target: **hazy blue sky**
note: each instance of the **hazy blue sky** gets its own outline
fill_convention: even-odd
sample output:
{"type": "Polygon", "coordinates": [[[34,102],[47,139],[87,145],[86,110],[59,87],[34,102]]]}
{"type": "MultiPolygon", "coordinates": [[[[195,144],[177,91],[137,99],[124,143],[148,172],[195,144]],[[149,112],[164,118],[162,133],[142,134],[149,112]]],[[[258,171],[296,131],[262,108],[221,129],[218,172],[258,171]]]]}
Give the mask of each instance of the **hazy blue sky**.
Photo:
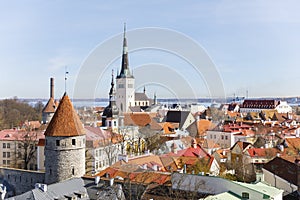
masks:
{"type": "MultiPolygon", "coordinates": [[[[126,21],[128,32],[149,27],[154,27],[176,31],[190,38],[201,46],[212,60],[221,77],[226,95],[231,96],[235,93],[243,97],[248,89],[250,96],[286,96],[299,95],[300,75],[300,1],[220,1],[136,1],[57,1],[0,1],[0,49],[1,83],[0,98],[21,97],[36,97],[49,98],[49,77],[55,77],[55,94],[58,99],[64,93],[64,69],[68,65],[69,77],[67,88],[68,93],[72,96],[76,80],[85,61],[97,48],[106,41],[122,33],[123,23],[126,21]]],[[[141,90],[144,84],[148,87],[150,97],[156,91],[159,97],[182,96],[182,97],[193,96],[200,97],[210,95],[207,86],[201,78],[194,77],[189,65],[179,57],[166,52],[160,52],[156,50],[142,50],[130,52],[130,66],[134,71],[138,88],[141,90]],[[151,68],[151,62],[156,73],[143,73],[142,67],[151,68]],[[164,65],[167,70],[159,76],[155,76],[164,65]],[[186,93],[185,87],[192,87],[193,95],[186,93]],[[152,76],[156,77],[152,84],[148,83],[152,76]],[[166,86],[168,79],[171,84],[166,86]],[[168,70],[174,72],[169,74],[168,70]]],[[[99,83],[92,94],[82,95],[82,97],[107,97],[110,84],[110,69],[118,70],[120,60],[113,59],[106,71],[105,78],[99,74],[99,83]]],[[[142,38],[134,38],[129,33],[128,38],[129,51],[134,41],[142,38]]],[[[96,56],[100,60],[109,55],[111,50],[107,49],[107,53],[96,56]]],[[[121,38],[118,46],[114,48],[121,53],[121,38]]],[[[87,83],[83,87],[92,87],[87,83]]]]}

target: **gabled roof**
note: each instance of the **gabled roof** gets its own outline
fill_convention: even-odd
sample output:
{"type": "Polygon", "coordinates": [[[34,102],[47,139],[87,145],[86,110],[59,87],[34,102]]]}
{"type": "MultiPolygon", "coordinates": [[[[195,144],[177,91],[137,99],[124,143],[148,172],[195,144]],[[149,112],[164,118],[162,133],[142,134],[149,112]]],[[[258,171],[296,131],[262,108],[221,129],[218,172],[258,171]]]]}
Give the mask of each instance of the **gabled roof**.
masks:
{"type": "Polygon", "coordinates": [[[197,157],[195,158],[201,157],[199,158],[206,157],[210,157],[210,155],[199,145],[197,145],[196,148],[190,147],[189,148],[177,151],[177,152],[175,155],[173,152],[173,156],[177,156],[190,157],[197,157]]]}
{"type": "Polygon", "coordinates": [[[248,153],[249,153],[250,157],[258,157],[271,158],[276,156],[276,155],[279,151],[278,149],[274,148],[249,148],[251,149],[247,149],[248,153]]]}
{"type": "Polygon", "coordinates": [[[275,158],[263,166],[263,170],[264,169],[274,174],[291,183],[295,185],[298,185],[297,175],[297,171],[299,171],[300,165],[297,165],[297,164],[286,160],[279,157],[277,157],[275,158]]]}
{"type": "Polygon", "coordinates": [[[65,136],[76,136],[83,135],[85,134],[82,123],[81,122],[67,94],[65,93],[63,97],[60,102],[59,106],[54,115],[47,128],[45,132],[45,136],[53,136],[55,137],[60,136],[64,137],[65,136]]]}
{"type": "Polygon", "coordinates": [[[191,113],[188,111],[177,111],[169,110],[166,117],[164,121],[168,122],[172,122],[179,123],[180,129],[181,129],[188,116],[191,113]]]}
{"type": "Polygon", "coordinates": [[[149,126],[150,129],[157,130],[161,130],[162,128],[151,116],[149,113],[142,112],[139,112],[135,113],[125,113],[124,116],[124,125],[134,125],[142,127],[149,126]]]}
{"type": "Polygon", "coordinates": [[[246,149],[248,146],[253,145],[251,143],[239,141],[235,143],[230,149],[231,150],[235,148],[236,145],[237,147],[237,144],[242,151],[246,149]]]}
{"type": "MultiPolygon", "coordinates": [[[[47,191],[43,191],[39,188],[33,189],[27,192],[20,195],[9,198],[9,199],[16,200],[32,199],[33,200],[43,200],[62,199],[66,199],[66,196],[76,196],[75,193],[83,193],[87,195],[88,195],[87,190],[85,187],[85,184],[82,178],[73,178],[68,180],[61,182],[53,184],[47,186],[47,191]]],[[[79,198],[82,199],[89,199],[87,198],[79,198]]]]}
{"type": "Polygon", "coordinates": [[[145,101],[149,100],[149,99],[145,93],[135,93],[135,101],[145,101]]]}

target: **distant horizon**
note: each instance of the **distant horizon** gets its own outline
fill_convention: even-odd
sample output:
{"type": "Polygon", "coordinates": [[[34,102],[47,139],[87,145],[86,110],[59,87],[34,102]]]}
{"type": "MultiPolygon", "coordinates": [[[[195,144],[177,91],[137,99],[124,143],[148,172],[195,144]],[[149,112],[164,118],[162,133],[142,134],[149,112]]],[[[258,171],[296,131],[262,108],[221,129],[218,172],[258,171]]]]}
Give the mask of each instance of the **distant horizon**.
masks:
{"type": "MultiPolygon", "coordinates": [[[[244,98],[240,100],[251,99],[286,99],[299,98],[300,100],[300,96],[277,96],[259,97],[249,97],[247,98],[242,96],[238,96],[238,98],[244,98]]],[[[217,97],[207,97],[189,98],[190,97],[175,98],[169,97],[171,98],[165,97],[163,98],[157,98],[157,100],[174,100],[178,99],[185,100],[195,100],[195,99],[199,100],[204,99],[202,100],[209,99],[223,99],[225,98],[217,97]]],[[[13,96],[15,97],[5,98],[0,98],[0,100],[11,99],[18,98],[16,99],[23,100],[49,100],[49,97],[30,97],[32,98],[13,96]]],[[[104,98],[106,97],[87,98],[75,98],[69,97],[73,100],[72,101],[76,100],[74,101],[92,101],[97,100],[101,101],[103,100],[108,101],[109,99],[108,97],[104,98]]],[[[226,97],[226,100],[230,100],[231,98],[233,101],[233,97],[226,97]]],[[[57,98],[54,99],[60,99],[61,97],[57,98]]]]}

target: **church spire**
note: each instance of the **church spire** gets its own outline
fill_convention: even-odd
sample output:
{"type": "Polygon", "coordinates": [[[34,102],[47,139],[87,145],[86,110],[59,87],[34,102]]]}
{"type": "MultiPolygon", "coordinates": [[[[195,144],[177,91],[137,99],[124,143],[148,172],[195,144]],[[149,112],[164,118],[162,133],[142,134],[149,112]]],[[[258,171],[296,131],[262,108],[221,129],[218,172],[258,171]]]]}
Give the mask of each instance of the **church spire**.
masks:
{"type": "Polygon", "coordinates": [[[112,78],[111,83],[110,93],[109,91],[109,97],[111,101],[114,95],[115,97],[115,93],[114,80],[114,70],[112,70],[112,76],[111,74],[112,78]]]}
{"type": "Polygon", "coordinates": [[[124,27],[123,40],[123,51],[122,56],[121,69],[120,74],[116,77],[119,78],[125,78],[129,77],[131,78],[133,77],[130,72],[129,67],[128,55],[128,51],[126,35],[126,23],[124,23],[124,27]]]}

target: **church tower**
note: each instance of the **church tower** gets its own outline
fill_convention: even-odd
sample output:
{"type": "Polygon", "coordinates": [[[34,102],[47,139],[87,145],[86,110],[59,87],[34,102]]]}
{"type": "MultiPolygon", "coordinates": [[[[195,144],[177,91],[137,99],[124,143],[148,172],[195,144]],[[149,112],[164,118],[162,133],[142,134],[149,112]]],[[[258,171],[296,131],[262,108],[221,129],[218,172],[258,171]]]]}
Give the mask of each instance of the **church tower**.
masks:
{"type": "Polygon", "coordinates": [[[114,77],[113,72],[112,70],[112,75],[111,86],[109,94],[109,104],[104,110],[102,117],[102,126],[112,130],[113,132],[117,132],[118,130],[118,118],[119,110],[116,104],[115,94],[116,95],[114,84],[114,77]]]}
{"type": "Polygon", "coordinates": [[[74,109],[72,104],[67,94],[65,93],[61,100],[59,105],[56,111],[45,132],[45,149],[44,153],[45,155],[45,183],[50,184],[58,182],[74,177],[82,177],[85,173],[85,134],[83,126],[77,114],[74,109]]]}
{"type": "Polygon", "coordinates": [[[116,90],[117,93],[116,100],[117,107],[120,109],[121,113],[129,111],[129,107],[135,106],[135,81],[134,77],[131,73],[129,68],[128,55],[127,43],[126,36],[126,25],[124,25],[123,47],[123,49],[122,60],[120,73],[121,74],[117,75],[116,82],[117,89],[116,90]]]}

